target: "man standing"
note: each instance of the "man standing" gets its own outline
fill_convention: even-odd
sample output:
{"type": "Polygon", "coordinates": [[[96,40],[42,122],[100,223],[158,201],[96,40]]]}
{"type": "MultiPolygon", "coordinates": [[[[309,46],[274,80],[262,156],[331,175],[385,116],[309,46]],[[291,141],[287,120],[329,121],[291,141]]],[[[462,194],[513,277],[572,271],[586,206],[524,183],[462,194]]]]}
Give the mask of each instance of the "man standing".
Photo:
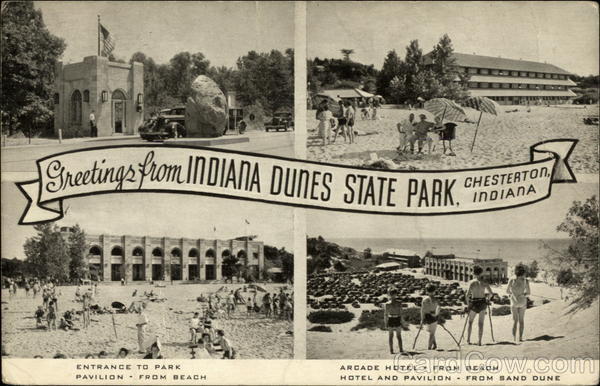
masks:
{"type": "Polygon", "coordinates": [[[414,113],[410,113],[408,118],[397,124],[397,128],[399,133],[399,145],[398,150],[401,152],[405,151],[409,141],[409,140],[413,135],[413,127],[415,123],[414,120],[415,116],[414,113]]]}
{"type": "Polygon", "coordinates": [[[475,279],[470,282],[465,297],[467,301],[469,313],[468,318],[467,342],[471,345],[470,340],[473,322],[476,316],[479,315],[478,324],[478,345],[481,346],[484,324],[488,303],[488,299],[486,296],[486,289],[490,296],[494,294],[488,283],[485,282],[482,276],[483,270],[480,266],[474,266],[473,272],[475,279]]]}
{"type": "Polygon", "coordinates": [[[146,303],[141,303],[141,308],[140,306],[138,318],[136,325],[138,334],[139,353],[145,353],[144,348],[144,340],[146,331],[146,327],[148,323],[148,319],[145,311],[146,307],[146,303]]]}
{"type": "Polygon", "coordinates": [[[92,110],[89,116],[90,124],[90,128],[91,132],[90,136],[93,137],[97,137],[97,129],[95,116],[95,112],[96,111],[92,110]]]}

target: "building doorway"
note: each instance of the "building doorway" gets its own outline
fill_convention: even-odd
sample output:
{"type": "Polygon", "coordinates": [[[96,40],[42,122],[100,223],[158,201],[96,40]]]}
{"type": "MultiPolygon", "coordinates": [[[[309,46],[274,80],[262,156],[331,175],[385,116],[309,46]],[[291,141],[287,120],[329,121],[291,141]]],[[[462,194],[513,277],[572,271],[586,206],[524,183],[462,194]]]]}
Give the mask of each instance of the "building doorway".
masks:
{"type": "Polygon", "coordinates": [[[206,276],[206,280],[216,280],[216,272],[215,265],[213,264],[207,264],[205,267],[206,273],[205,278],[206,276]]]}
{"type": "Polygon", "coordinates": [[[115,133],[124,133],[126,126],[126,98],[124,93],[120,90],[115,90],[112,95],[112,117],[113,129],[115,133]]]}
{"type": "Polygon", "coordinates": [[[191,264],[189,265],[188,266],[188,279],[191,280],[195,280],[199,278],[198,264],[191,264]]]}
{"type": "Polygon", "coordinates": [[[152,264],[152,280],[162,280],[163,276],[162,264],[152,264]]]}
{"type": "Polygon", "coordinates": [[[111,264],[111,281],[120,281],[122,276],[121,273],[121,268],[122,264],[111,264]]]}
{"type": "Polygon", "coordinates": [[[144,279],[144,265],[142,264],[133,264],[132,267],[132,277],[133,281],[143,281],[144,279]]]}

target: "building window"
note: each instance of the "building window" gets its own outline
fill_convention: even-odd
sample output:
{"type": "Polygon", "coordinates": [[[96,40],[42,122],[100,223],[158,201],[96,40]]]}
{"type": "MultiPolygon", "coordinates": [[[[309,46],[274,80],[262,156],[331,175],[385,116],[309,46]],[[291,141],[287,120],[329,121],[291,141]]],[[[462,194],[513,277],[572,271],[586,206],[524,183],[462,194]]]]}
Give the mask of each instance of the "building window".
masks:
{"type": "Polygon", "coordinates": [[[527,77],[527,74],[529,73],[525,72],[521,71],[523,72],[519,72],[519,76],[522,77],[527,77]]]}
{"type": "Polygon", "coordinates": [[[161,249],[157,247],[158,248],[154,248],[154,250],[152,252],[152,256],[155,257],[162,257],[163,255],[163,253],[161,249]]]}
{"type": "Polygon", "coordinates": [[[547,79],[550,79],[551,78],[551,74],[546,74],[543,76],[547,79]]]}
{"type": "Polygon", "coordinates": [[[530,78],[534,78],[536,77],[536,73],[534,72],[529,72],[528,75],[530,78]]]}
{"type": "Polygon", "coordinates": [[[558,79],[558,75],[556,74],[552,74],[552,79],[558,79]]]}
{"type": "Polygon", "coordinates": [[[504,70],[499,70],[498,75],[505,76],[509,75],[509,72],[504,70]]]}
{"type": "Polygon", "coordinates": [[[476,82],[469,82],[468,85],[469,88],[478,88],[478,83],[476,82]]]}
{"type": "Polygon", "coordinates": [[[500,84],[498,83],[493,83],[492,86],[492,88],[500,88],[500,84]]]}
{"type": "Polygon", "coordinates": [[[517,71],[511,71],[510,75],[513,76],[519,76],[519,72],[517,71]]]}
{"type": "Polygon", "coordinates": [[[60,100],[60,95],[58,93],[54,93],[53,98],[53,102],[55,105],[59,104],[60,100]]]}
{"type": "Polygon", "coordinates": [[[82,121],[82,97],[81,93],[77,90],[75,90],[72,95],[71,100],[71,108],[70,110],[71,124],[76,125],[81,125],[82,121]]]}
{"type": "Polygon", "coordinates": [[[499,70],[493,69],[491,71],[492,76],[493,75],[499,75],[499,70]]]}
{"type": "Polygon", "coordinates": [[[479,82],[479,88],[489,88],[489,83],[485,82],[481,82],[480,84],[479,82]]]}
{"type": "Polygon", "coordinates": [[[468,68],[468,73],[471,74],[477,74],[478,72],[477,68],[468,68]]]}
{"type": "Polygon", "coordinates": [[[115,246],[111,251],[111,256],[123,256],[123,251],[121,247],[117,246],[115,246]]]}
{"type": "Polygon", "coordinates": [[[83,102],[89,103],[90,101],[90,94],[89,90],[85,90],[83,94],[83,102]]]}
{"type": "Polygon", "coordinates": [[[479,74],[483,75],[487,75],[489,74],[489,70],[487,69],[479,69],[479,74]]]}
{"type": "Polygon", "coordinates": [[[537,73],[537,78],[544,78],[544,74],[542,73],[537,73]]]}
{"type": "Polygon", "coordinates": [[[138,257],[143,256],[144,252],[144,251],[141,247],[137,247],[133,249],[132,254],[133,256],[137,256],[138,257]]]}
{"type": "Polygon", "coordinates": [[[510,88],[511,84],[507,83],[502,83],[502,88],[506,89],[510,88]]]}

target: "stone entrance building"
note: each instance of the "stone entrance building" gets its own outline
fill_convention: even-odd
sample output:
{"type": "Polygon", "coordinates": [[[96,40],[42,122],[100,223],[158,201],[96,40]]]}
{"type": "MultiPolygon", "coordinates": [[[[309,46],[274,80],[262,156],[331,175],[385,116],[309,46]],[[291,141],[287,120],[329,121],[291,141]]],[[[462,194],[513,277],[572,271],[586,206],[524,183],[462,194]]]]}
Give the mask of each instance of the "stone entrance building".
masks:
{"type": "Polygon", "coordinates": [[[469,281],[474,279],[473,270],[474,266],[479,266],[483,268],[483,276],[490,282],[497,283],[501,283],[507,280],[508,263],[498,258],[489,259],[469,258],[458,258],[453,255],[434,255],[425,257],[424,268],[424,274],[437,276],[448,280],[469,281]]]}
{"type": "MultiPolygon", "coordinates": [[[[128,282],[135,281],[162,280],[219,280],[223,278],[223,259],[234,254],[239,260],[239,264],[256,278],[262,279],[264,264],[264,242],[257,241],[232,239],[225,240],[198,239],[140,236],[118,235],[85,235],[88,246],[88,253],[87,257],[91,272],[95,273],[100,281],[119,281],[124,277],[128,282]]],[[[63,227],[60,231],[69,232],[69,227],[63,227]]]]}
{"type": "Polygon", "coordinates": [[[112,62],[105,57],[99,56],[87,56],[82,62],[63,65],[62,61],[58,63],[55,70],[54,117],[54,129],[56,135],[61,128],[64,136],[91,136],[89,116],[94,111],[98,131],[97,136],[101,137],[115,135],[134,135],[143,121],[143,95],[144,91],[143,78],[143,64],[136,62],[131,64],[112,62]]]}

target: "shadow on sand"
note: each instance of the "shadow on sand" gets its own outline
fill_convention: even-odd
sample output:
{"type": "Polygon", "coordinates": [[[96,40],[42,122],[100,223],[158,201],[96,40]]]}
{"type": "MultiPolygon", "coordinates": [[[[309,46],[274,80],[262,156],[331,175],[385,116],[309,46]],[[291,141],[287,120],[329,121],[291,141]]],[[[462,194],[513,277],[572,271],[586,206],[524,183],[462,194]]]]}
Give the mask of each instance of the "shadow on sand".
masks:
{"type": "Polygon", "coordinates": [[[564,338],[564,336],[554,336],[546,335],[542,335],[534,338],[528,339],[525,341],[550,341],[556,339],[564,338]]]}
{"type": "Polygon", "coordinates": [[[504,345],[513,345],[513,346],[517,345],[516,343],[509,341],[498,341],[500,342],[488,343],[484,345],[487,346],[504,345]]]}

